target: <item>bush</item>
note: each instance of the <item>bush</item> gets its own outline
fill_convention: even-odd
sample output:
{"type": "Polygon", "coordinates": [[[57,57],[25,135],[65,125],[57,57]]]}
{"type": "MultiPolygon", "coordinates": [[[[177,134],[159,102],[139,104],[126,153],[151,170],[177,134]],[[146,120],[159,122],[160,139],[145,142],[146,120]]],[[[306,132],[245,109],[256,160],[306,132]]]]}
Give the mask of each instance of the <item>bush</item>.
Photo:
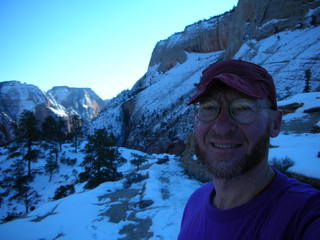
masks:
{"type": "Polygon", "coordinates": [[[19,149],[19,146],[18,145],[14,145],[12,146],[11,146],[7,148],[10,153],[14,153],[15,152],[19,149]]]}
{"type": "Polygon", "coordinates": [[[53,198],[55,200],[57,200],[68,196],[74,193],[75,192],[74,185],[72,184],[68,184],[70,185],[64,185],[63,187],[63,185],[56,189],[55,194],[53,198]]]}
{"type": "Polygon", "coordinates": [[[147,160],[147,156],[140,155],[138,154],[132,153],[131,155],[135,158],[130,161],[132,165],[134,165],[135,166],[138,171],[140,167],[143,163],[147,162],[148,158],[147,160]]]}
{"type": "Polygon", "coordinates": [[[88,180],[90,176],[88,172],[81,172],[78,176],[79,182],[82,183],[88,180]]]}
{"type": "Polygon", "coordinates": [[[165,156],[165,157],[158,160],[157,161],[156,163],[160,165],[163,164],[167,163],[169,161],[169,157],[167,156],[165,156]]]}
{"type": "Polygon", "coordinates": [[[9,211],[6,216],[3,218],[2,217],[2,221],[3,223],[11,221],[15,219],[21,218],[22,216],[22,214],[20,213],[13,212],[9,213],[9,211]]]}
{"type": "Polygon", "coordinates": [[[77,160],[76,158],[68,158],[62,157],[60,161],[60,162],[69,166],[74,166],[76,164],[77,160]]]}
{"type": "Polygon", "coordinates": [[[7,159],[11,159],[22,155],[21,152],[14,152],[10,154],[9,155],[7,158],[7,159]]]}
{"type": "Polygon", "coordinates": [[[287,156],[281,159],[275,158],[273,158],[270,162],[271,167],[272,167],[280,171],[281,172],[286,173],[288,169],[294,165],[294,161],[288,157],[287,156]]]}
{"type": "Polygon", "coordinates": [[[106,170],[107,171],[101,171],[101,173],[96,175],[93,179],[93,177],[90,177],[85,186],[83,187],[87,189],[92,189],[98,186],[102,183],[110,181],[116,181],[122,178],[122,174],[118,172],[112,173],[110,171],[106,170]]]}
{"type": "Polygon", "coordinates": [[[148,173],[144,175],[139,173],[133,172],[127,175],[125,180],[124,185],[125,188],[129,188],[133,183],[137,183],[142,181],[148,178],[149,178],[149,174],[148,173]]]}

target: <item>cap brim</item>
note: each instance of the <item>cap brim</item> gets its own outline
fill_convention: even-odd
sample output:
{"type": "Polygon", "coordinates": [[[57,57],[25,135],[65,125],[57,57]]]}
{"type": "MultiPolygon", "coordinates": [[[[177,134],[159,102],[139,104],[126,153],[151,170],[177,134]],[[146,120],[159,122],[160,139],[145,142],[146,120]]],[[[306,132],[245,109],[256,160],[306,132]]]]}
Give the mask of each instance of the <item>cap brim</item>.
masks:
{"type": "Polygon", "coordinates": [[[235,74],[229,73],[221,73],[206,81],[204,85],[200,86],[195,94],[191,99],[188,104],[188,105],[192,104],[196,102],[207,93],[208,90],[211,89],[212,85],[216,83],[221,82],[234,89],[251,97],[258,98],[262,98],[267,97],[263,93],[258,86],[254,86],[247,84],[250,82],[246,80],[235,74]]]}

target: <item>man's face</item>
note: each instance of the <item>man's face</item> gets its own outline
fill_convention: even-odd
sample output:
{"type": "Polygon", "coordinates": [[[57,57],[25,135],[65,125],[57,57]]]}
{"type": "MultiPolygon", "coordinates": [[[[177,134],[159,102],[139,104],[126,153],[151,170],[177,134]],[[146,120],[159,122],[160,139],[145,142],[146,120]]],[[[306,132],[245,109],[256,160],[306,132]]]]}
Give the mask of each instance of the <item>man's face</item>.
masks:
{"type": "Polygon", "coordinates": [[[257,109],[250,118],[250,122],[243,123],[230,116],[229,107],[230,103],[236,102],[240,99],[251,101],[258,101],[248,97],[237,91],[227,87],[219,87],[210,92],[209,95],[204,102],[213,100],[221,106],[220,112],[216,119],[209,121],[205,121],[198,115],[195,121],[195,129],[196,149],[210,172],[217,178],[229,179],[245,173],[253,168],[262,161],[267,161],[269,141],[269,137],[277,135],[280,127],[281,115],[276,118],[271,109],[263,108],[257,109]]]}

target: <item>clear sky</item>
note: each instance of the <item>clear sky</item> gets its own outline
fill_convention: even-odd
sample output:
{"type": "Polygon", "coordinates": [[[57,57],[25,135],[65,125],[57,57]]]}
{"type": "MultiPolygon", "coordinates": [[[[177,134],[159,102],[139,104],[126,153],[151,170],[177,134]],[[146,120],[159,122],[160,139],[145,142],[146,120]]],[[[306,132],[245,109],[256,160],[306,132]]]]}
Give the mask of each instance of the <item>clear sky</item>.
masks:
{"type": "Polygon", "coordinates": [[[152,51],[158,41],[167,38],[174,33],[183,31],[185,26],[193,23],[225,12],[237,5],[238,0],[97,0],[0,0],[0,81],[16,80],[36,85],[45,92],[55,86],[90,87],[103,99],[114,97],[124,89],[130,89],[133,85],[147,70],[152,51]]]}

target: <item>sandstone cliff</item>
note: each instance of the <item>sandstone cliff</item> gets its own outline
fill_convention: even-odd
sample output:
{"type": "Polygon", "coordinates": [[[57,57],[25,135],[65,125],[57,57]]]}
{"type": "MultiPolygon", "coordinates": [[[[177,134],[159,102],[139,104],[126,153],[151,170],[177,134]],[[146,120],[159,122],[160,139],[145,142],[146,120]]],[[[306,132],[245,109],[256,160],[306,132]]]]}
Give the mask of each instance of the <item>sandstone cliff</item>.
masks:
{"type": "Polygon", "coordinates": [[[305,73],[308,69],[312,73],[311,82],[311,89],[315,90],[320,84],[320,43],[320,1],[289,0],[269,1],[240,0],[236,8],[222,15],[213,17],[208,20],[203,20],[191,25],[187,26],[183,32],[173,34],[168,39],[158,42],[153,52],[148,71],[134,86],[131,90],[113,99],[100,116],[92,122],[91,129],[105,127],[120,139],[119,144],[138,149],[148,152],[168,152],[180,154],[183,150],[187,138],[192,131],[194,108],[186,105],[194,90],[194,84],[198,82],[202,72],[209,64],[222,59],[235,58],[247,60],[260,64],[269,70],[275,80],[279,99],[304,91],[306,77],[305,73]]]}

